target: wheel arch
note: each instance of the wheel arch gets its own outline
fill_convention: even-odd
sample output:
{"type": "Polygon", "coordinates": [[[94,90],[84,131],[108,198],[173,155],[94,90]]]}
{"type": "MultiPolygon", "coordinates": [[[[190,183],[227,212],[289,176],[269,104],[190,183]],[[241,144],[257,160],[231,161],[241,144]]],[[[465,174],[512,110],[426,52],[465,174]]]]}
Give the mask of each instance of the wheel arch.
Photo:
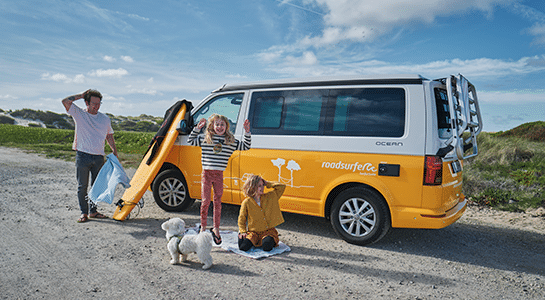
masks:
{"type": "Polygon", "coordinates": [[[385,196],[377,189],[370,185],[364,183],[358,182],[347,182],[336,186],[331,190],[327,196],[324,211],[324,215],[327,220],[330,220],[331,208],[336,197],[342,192],[351,188],[359,187],[366,188],[373,191],[382,198],[387,208],[390,222],[391,222],[391,208],[385,196]]]}
{"type": "Polygon", "coordinates": [[[154,179],[151,186],[158,190],[152,190],[154,200],[158,205],[161,208],[166,211],[175,212],[179,212],[183,211],[193,204],[194,200],[190,195],[186,180],[184,175],[178,168],[167,165],[162,167],[161,170],[154,179]]]}
{"type": "Polygon", "coordinates": [[[184,177],[184,178],[186,177],[180,169],[174,164],[167,162],[165,162],[158,171],[150,185],[150,190],[154,191],[153,190],[153,188],[152,188],[154,184],[153,184],[156,179],[163,171],[168,170],[175,170],[181,173],[184,177]]]}

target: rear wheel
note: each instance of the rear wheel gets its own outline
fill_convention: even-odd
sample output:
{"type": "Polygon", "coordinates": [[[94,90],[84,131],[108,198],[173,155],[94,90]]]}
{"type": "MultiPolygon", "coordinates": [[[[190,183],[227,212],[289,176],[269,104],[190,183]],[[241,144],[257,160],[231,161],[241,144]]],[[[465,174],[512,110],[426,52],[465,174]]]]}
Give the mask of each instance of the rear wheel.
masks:
{"type": "Polygon", "coordinates": [[[185,211],[195,200],[190,198],[186,181],[182,174],[177,170],[170,169],[162,172],[155,178],[152,185],[152,189],[155,202],[165,211],[174,212],[178,212],[185,211]]]}
{"type": "Polygon", "coordinates": [[[353,244],[361,245],[365,245],[373,243],[379,240],[387,233],[391,226],[389,211],[385,202],[381,195],[370,189],[362,187],[357,187],[348,189],[340,193],[335,199],[333,203],[330,218],[333,227],[337,234],[341,236],[346,241],[353,244]]]}

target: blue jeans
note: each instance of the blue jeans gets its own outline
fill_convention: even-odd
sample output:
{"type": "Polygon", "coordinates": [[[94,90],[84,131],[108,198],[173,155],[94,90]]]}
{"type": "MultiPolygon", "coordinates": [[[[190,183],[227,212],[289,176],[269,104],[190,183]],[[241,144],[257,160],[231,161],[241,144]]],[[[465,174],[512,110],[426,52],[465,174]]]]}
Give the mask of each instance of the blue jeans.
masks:
{"type": "Polygon", "coordinates": [[[94,155],[83,152],[77,151],[76,156],[76,168],[78,187],[78,198],[80,209],[82,214],[92,214],[96,213],[97,209],[96,205],[92,201],[88,201],[87,195],[89,183],[89,174],[91,174],[91,187],[94,182],[101,168],[104,163],[104,156],[100,155],[94,155]]]}

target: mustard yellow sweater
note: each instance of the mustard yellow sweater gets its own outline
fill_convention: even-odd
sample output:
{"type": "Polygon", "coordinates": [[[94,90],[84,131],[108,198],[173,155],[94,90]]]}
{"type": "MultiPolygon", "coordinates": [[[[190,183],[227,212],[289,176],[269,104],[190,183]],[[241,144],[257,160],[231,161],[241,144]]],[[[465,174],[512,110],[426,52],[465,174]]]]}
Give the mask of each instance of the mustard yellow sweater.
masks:
{"type": "Polygon", "coordinates": [[[239,231],[240,233],[253,232],[261,232],[275,227],[283,223],[284,221],[278,201],[282,195],[286,187],[286,184],[266,182],[266,188],[272,188],[275,190],[262,194],[260,198],[261,206],[259,206],[253,198],[247,197],[242,203],[240,209],[238,221],[239,231]]]}

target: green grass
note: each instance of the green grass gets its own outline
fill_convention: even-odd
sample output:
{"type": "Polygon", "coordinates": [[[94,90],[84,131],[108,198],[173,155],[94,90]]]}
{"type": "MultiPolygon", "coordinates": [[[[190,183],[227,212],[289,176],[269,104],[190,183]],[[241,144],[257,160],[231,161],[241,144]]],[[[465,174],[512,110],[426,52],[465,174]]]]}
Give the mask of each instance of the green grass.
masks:
{"type": "Polygon", "coordinates": [[[495,207],[502,210],[513,211],[523,211],[529,208],[536,208],[545,205],[545,196],[544,192],[545,184],[545,143],[542,137],[538,139],[533,135],[531,139],[527,136],[521,137],[515,134],[497,134],[481,133],[478,138],[479,155],[466,161],[464,171],[464,192],[473,203],[495,207]]]}
{"type": "MultiPolygon", "coordinates": [[[[545,122],[537,122],[521,125],[524,130],[520,130],[520,126],[511,131],[493,134],[487,133],[481,133],[478,138],[479,154],[475,157],[466,160],[464,164],[464,193],[472,203],[494,207],[503,210],[518,211],[545,206],[545,133],[542,129],[545,122]]],[[[74,130],[25,127],[16,125],[0,124],[0,146],[15,147],[43,154],[50,157],[73,160],[75,153],[72,149],[74,130]]],[[[143,156],[154,134],[149,132],[116,131],[114,135],[120,160],[125,167],[137,167],[140,163],[143,156]]],[[[107,144],[105,150],[107,154],[111,152],[107,144]]]]}
{"type": "MultiPolygon", "coordinates": [[[[74,131],[65,129],[54,129],[18,126],[16,125],[0,124],[0,146],[10,147],[14,147],[46,155],[48,157],[69,160],[73,160],[75,156],[75,151],[71,150],[74,136],[74,131]]],[[[142,132],[116,131],[114,137],[118,151],[118,155],[121,162],[125,167],[137,167],[148,147],[150,141],[155,134],[151,132],[142,132]]],[[[112,153],[106,142],[105,148],[106,154],[112,153]]]]}

